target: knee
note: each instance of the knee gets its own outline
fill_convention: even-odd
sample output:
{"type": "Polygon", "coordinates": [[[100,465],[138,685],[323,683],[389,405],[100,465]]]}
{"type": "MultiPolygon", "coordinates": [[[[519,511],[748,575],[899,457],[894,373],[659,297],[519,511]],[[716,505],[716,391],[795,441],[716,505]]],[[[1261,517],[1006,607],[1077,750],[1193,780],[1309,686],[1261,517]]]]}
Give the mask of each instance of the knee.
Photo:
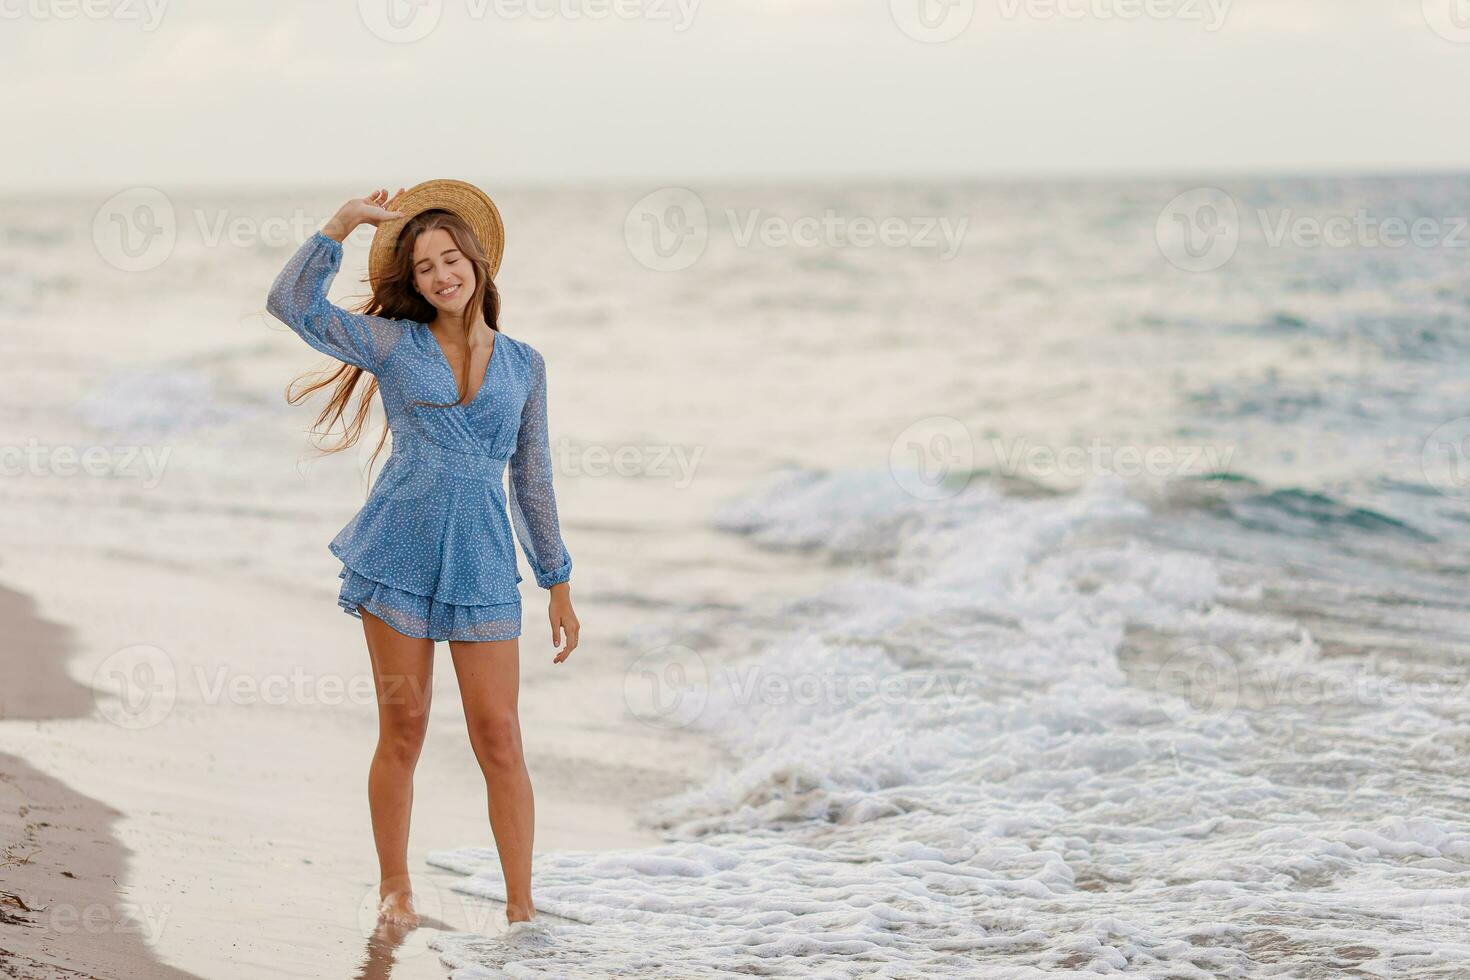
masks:
{"type": "Polygon", "coordinates": [[[488,713],[471,723],[470,737],[477,756],[484,767],[501,770],[515,768],[522,764],[522,751],[518,717],[512,712],[488,713]]]}
{"type": "Polygon", "coordinates": [[[421,753],[427,731],[427,714],[409,715],[383,723],[380,727],[378,750],[381,755],[396,764],[410,766],[416,763],[421,753]]]}

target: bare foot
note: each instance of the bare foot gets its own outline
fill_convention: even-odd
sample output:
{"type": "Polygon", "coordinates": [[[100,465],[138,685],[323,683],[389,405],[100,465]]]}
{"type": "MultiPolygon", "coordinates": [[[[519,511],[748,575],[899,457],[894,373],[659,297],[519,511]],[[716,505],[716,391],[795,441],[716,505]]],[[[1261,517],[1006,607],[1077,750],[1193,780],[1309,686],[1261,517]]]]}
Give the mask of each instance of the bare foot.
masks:
{"type": "Polygon", "coordinates": [[[523,921],[530,921],[535,915],[534,903],[529,902],[524,903],[507,904],[506,911],[507,922],[512,923],[523,921]]]}
{"type": "Polygon", "coordinates": [[[378,912],[379,922],[409,928],[418,927],[420,917],[414,907],[412,892],[407,891],[387,891],[381,897],[378,912]]]}

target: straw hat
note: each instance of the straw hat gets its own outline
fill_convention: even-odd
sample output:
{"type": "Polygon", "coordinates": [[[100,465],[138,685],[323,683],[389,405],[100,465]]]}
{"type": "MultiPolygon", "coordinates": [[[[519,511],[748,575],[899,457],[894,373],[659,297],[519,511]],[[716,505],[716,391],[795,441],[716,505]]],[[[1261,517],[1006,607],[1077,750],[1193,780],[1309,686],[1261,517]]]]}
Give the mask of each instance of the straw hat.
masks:
{"type": "Polygon", "coordinates": [[[422,182],[405,191],[393,205],[392,209],[403,213],[404,217],[385,221],[378,225],[370,247],[369,260],[369,274],[373,282],[379,282],[391,267],[399,236],[406,223],[415,216],[427,210],[440,209],[451,212],[465,221],[475,234],[489,261],[492,277],[499,268],[504,249],[504,230],[500,213],[491,198],[476,186],[464,181],[440,178],[422,182]]]}

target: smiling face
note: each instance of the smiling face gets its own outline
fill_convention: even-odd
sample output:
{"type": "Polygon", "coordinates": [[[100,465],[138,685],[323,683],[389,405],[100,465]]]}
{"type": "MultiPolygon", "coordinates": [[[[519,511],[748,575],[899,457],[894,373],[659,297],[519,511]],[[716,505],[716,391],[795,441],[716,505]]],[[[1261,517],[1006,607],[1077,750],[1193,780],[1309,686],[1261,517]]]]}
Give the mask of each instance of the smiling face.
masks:
{"type": "Polygon", "coordinates": [[[429,230],[417,236],[413,245],[412,267],[415,287],[436,309],[449,314],[459,314],[470,300],[476,284],[474,265],[461,251],[449,231],[441,227],[429,230]]]}

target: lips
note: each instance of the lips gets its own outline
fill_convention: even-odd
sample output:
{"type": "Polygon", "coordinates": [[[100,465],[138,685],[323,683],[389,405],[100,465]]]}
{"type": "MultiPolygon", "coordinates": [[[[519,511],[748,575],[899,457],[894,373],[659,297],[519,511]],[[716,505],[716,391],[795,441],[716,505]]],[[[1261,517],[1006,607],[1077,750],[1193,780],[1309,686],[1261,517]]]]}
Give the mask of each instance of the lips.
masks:
{"type": "Polygon", "coordinates": [[[462,289],[461,285],[457,284],[447,289],[435,293],[441,298],[452,298],[462,289]]]}

